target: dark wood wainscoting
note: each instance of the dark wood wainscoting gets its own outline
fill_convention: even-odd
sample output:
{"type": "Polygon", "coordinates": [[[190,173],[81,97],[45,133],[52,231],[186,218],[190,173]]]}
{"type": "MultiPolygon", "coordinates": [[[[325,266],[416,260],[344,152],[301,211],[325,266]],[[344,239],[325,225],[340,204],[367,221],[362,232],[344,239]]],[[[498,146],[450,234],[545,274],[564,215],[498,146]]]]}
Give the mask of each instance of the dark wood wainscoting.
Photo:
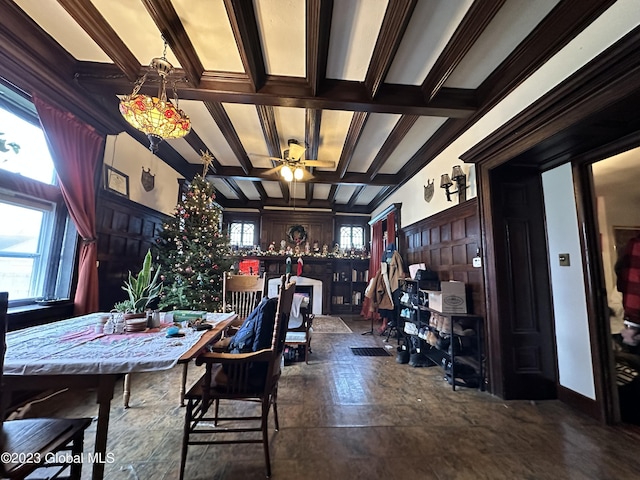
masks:
{"type": "Polygon", "coordinates": [[[473,267],[472,260],[480,251],[480,234],[477,198],[475,198],[401,229],[400,235],[400,252],[407,265],[424,262],[428,267],[437,272],[441,281],[453,280],[464,282],[467,288],[468,311],[485,317],[483,269],[473,267]]]}
{"type": "Polygon", "coordinates": [[[130,270],[136,273],[141,267],[144,256],[149,248],[155,243],[155,239],[163,224],[169,217],[159,212],[105,191],[101,191],[98,198],[96,227],[98,240],[99,282],[100,299],[99,304],[100,311],[109,311],[116,302],[126,299],[126,294],[121,287],[130,270]]]}

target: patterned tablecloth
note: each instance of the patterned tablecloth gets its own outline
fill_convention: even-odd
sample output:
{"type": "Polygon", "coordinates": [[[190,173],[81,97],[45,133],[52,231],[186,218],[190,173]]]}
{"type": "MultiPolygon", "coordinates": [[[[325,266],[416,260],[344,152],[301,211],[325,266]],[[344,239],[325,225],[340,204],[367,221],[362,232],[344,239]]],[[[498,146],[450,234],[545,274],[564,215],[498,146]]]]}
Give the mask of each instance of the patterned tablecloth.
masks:
{"type": "MultiPolygon", "coordinates": [[[[7,347],[4,369],[4,375],[57,375],[112,374],[164,370],[174,367],[181,356],[191,348],[200,338],[205,331],[195,331],[187,327],[185,337],[167,338],[166,333],[169,324],[163,324],[160,328],[148,329],[144,332],[109,335],[94,332],[94,327],[103,313],[97,313],[7,333],[7,347]]],[[[213,324],[226,319],[234,314],[207,314],[207,321],[213,324]]]]}

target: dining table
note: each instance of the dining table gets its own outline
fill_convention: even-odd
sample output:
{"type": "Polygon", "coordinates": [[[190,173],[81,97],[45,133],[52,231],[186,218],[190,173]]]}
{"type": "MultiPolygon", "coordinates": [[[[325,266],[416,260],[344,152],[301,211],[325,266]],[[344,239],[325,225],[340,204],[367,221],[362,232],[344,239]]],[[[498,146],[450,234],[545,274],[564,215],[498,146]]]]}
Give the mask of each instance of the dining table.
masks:
{"type": "Polygon", "coordinates": [[[1,400],[6,406],[11,399],[13,392],[73,388],[90,388],[96,390],[98,409],[95,437],[95,461],[92,466],[92,479],[103,479],[107,455],[107,441],[110,410],[116,382],[120,377],[125,376],[124,407],[129,406],[129,377],[132,373],[157,371],[171,369],[179,363],[184,364],[183,383],[180,388],[181,401],[184,393],[187,365],[210,345],[221,337],[227,328],[238,316],[232,313],[206,313],[197,325],[211,325],[206,327],[193,328],[185,324],[180,326],[176,335],[171,336],[173,323],[165,322],[162,315],[160,326],[139,331],[116,334],[106,334],[98,327],[107,313],[94,313],[10,332],[6,336],[7,351],[5,355],[2,396],[1,400]]]}

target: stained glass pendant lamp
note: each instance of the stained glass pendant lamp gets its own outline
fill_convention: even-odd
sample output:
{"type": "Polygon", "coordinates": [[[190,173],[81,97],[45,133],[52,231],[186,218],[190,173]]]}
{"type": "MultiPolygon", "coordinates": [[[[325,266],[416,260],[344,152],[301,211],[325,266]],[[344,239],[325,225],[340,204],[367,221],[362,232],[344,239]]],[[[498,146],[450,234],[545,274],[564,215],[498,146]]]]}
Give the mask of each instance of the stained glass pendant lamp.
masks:
{"type": "Polygon", "coordinates": [[[154,154],[157,150],[159,143],[165,139],[172,139],[184,137],[190,131],[191,125],[189,117],[177,106],[178,101],[174,86],[174,103],[167,99],[166,90],[167,77],[173,72],[173,67],[166,57],[167,44],[165,40],[163,56],[153,58],[150,65],[157,73],[160,79],[160,83],[156,97],[138,93],[146,80],[148,73],[146,73],[136,81],[132,93],[121,100],[119,109],[126,121],[138,130],[144,132],[149,139],[150,144],[149,148],[154,154]]]}

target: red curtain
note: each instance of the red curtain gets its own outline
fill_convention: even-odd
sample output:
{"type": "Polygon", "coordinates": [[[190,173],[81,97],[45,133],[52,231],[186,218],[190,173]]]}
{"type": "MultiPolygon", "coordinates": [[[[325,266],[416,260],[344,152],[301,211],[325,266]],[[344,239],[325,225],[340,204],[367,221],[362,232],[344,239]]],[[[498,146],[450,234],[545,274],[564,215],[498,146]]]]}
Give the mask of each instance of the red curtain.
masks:
{"type": "Polygon", "coordinates": [[[95,189],[94,182],[96,171],[101,162],[100,155],[102,151],[104,139],[90,126],[80,121],[70,113],[58,109],[34,95],[33,99],[51,152],[58,177],[61,191],[71,217],[82,240],[78,269],[78,283],[74,303],[74,315],[80,315],[97,311],[99,296],[98,286],[95,197],[95,189]]]}
{"type": "Polygon", "coordinates": [[[396,233],[395,210],[388,214],[386,219],[387,223],[387,244],[393,243],[397,251],[399,246],[396,244],[396,233]]]}
{"type": "MultiPolygon", "coordinates": [[[[373,279],[380,268],[380,264],[382,260],[382,256],[384,251],[383,238],[383,224],[381,220],[372,225],[371,252],[369,268],[369,280],[373,279]]],[[[363,301],[363,305],[361,311],[361,315],[369,319],[373,313],[375,319],[379,318],[379,313],[370,311],[370,300],[366,296],[363,301]]]]}

